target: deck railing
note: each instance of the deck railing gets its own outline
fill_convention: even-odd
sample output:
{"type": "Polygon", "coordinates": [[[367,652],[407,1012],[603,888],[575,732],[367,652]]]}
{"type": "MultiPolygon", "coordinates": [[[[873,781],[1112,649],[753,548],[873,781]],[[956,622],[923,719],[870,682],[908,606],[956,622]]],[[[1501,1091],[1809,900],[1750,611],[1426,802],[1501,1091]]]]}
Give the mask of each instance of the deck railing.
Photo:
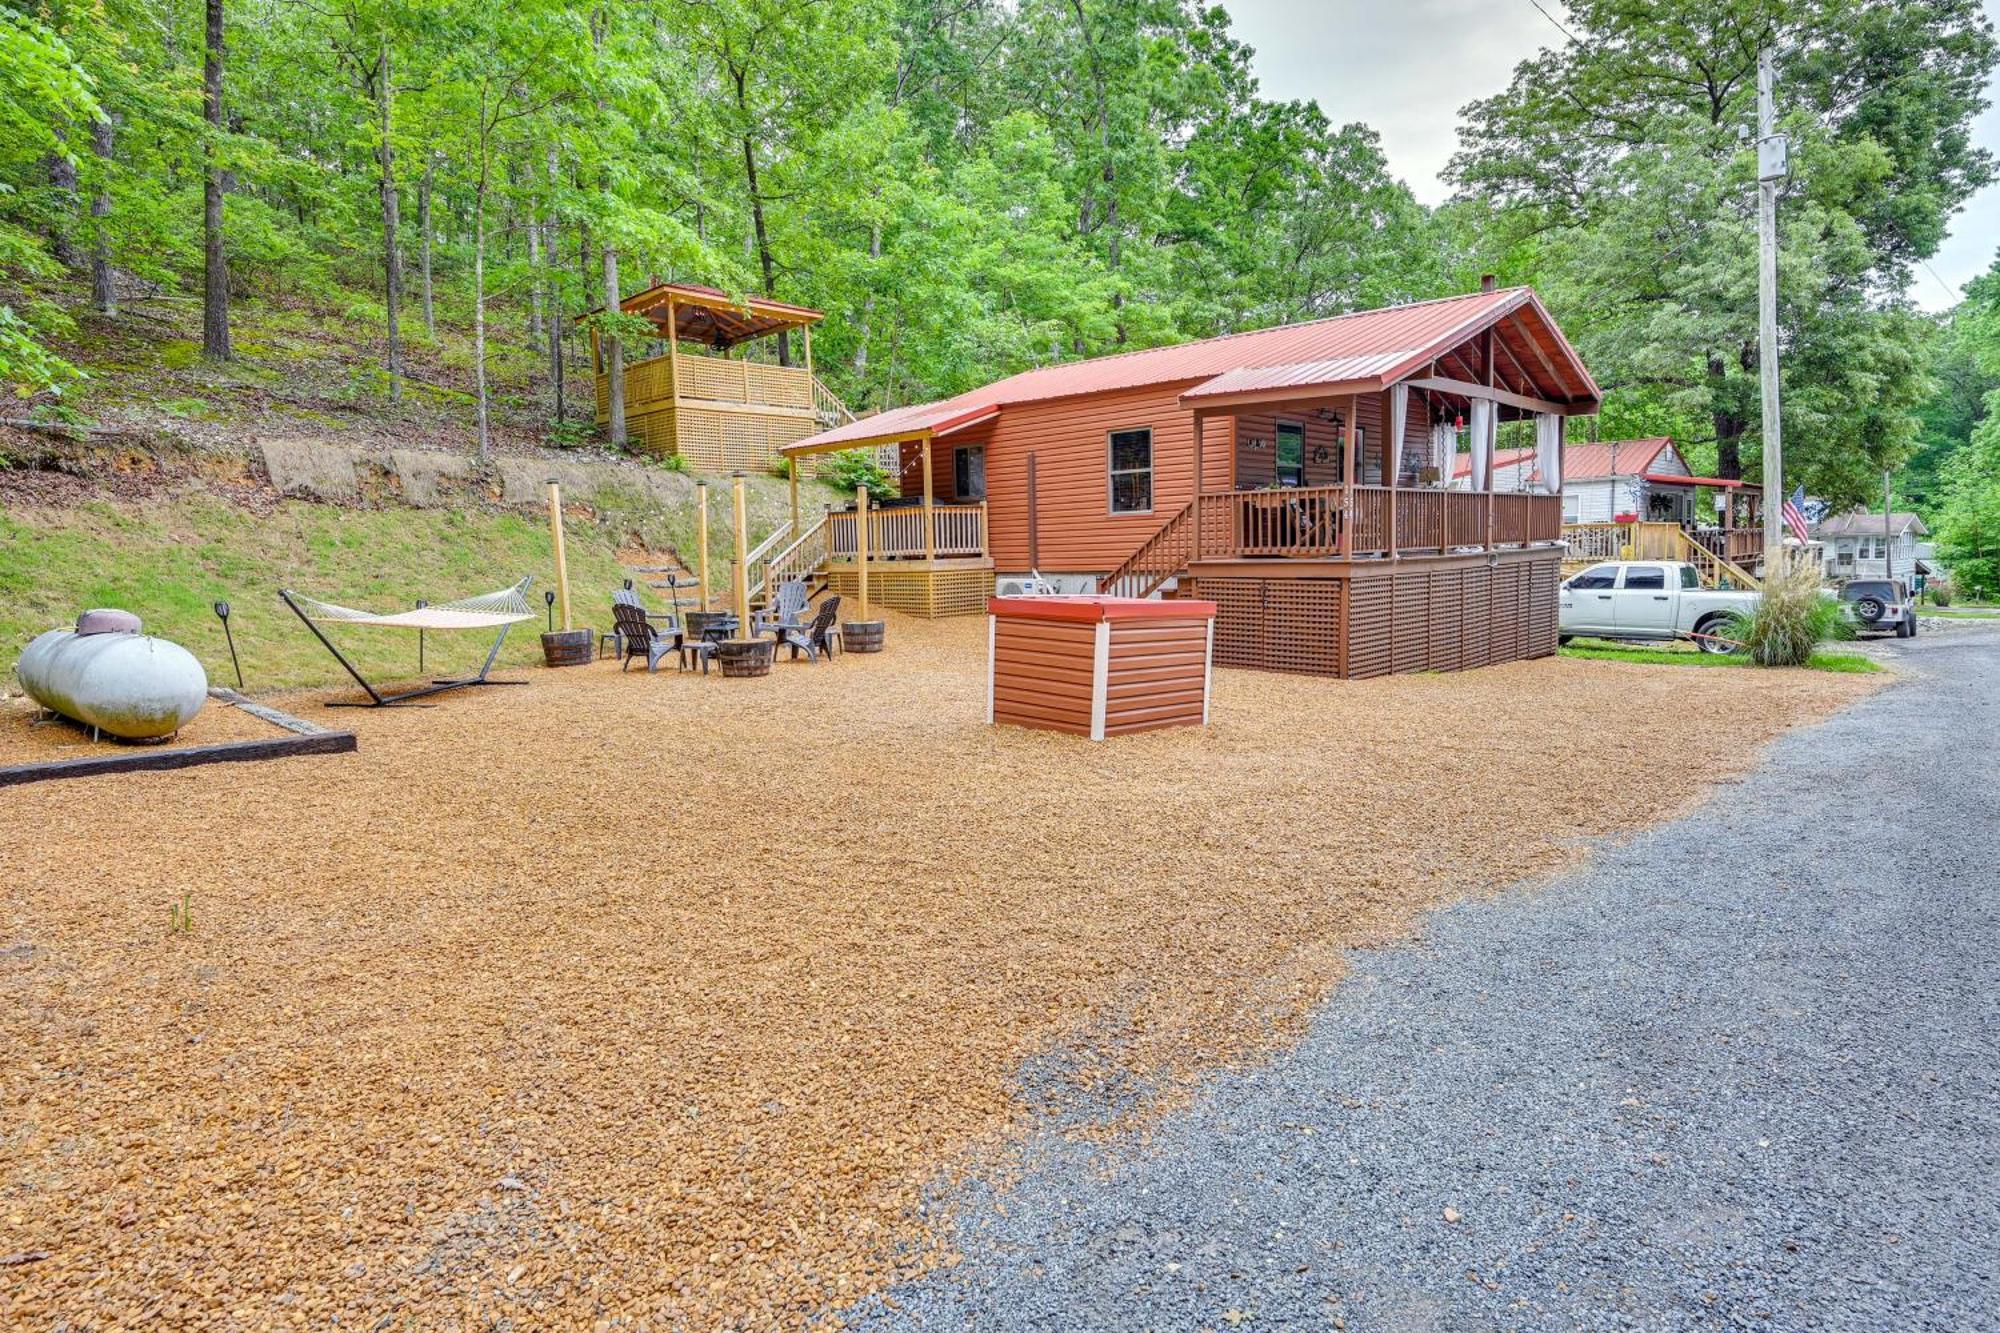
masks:
{"type": "MultiPolygon", "coordinates": [[[[986,554],[985,506],[981,504],[936,504],[931,507],[932,542],[929,554],[939,558],[977,557],[986,554]]],[[[870,560],[922,558],[926,556],[922,505],[869,510],[868,553],[870,560]]],[[[851,510],[827,515],[829,553],[834,560],[853,560],[856,554],[855,515],[851,510]]]]}
{"type": "Polygon", "coordinates": [[[1351,510],[1346,486],[1322,486],[1203,494],[1196,509],[1202,558],[1252,557],[1331,558],[1346,555],[1373,557],[1397,553],[1443,553],[1462,548],[1521,545],[1559,540],[1562,532],[1560,496],[1523,493],[1481,493],[1365,486],[1352,487],[1351,510]]]}
{"type": "MultiPolygon", "coordinates": [[[[626,363],[625,374],[627,412],[638,413],[680,399],[704,405],[746,406],[809,414],[819,420],[835,423],[853,419],[843,403],[804,369],[739,359],[686,353],[673,357],[659,355],[626,363]]],[[[600,373],[594,378],[598,416],[608,414],[608,378],[600,373]]]]}

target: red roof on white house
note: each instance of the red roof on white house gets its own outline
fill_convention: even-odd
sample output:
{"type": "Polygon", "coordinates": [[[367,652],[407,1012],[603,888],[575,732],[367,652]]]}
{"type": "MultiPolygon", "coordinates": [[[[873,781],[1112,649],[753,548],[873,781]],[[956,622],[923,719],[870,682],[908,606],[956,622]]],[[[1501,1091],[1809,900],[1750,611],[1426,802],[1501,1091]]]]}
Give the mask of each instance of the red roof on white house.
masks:
{"type": "Polygon", "coordinates": [[[1565,480],[1603,480],[1613,477],[1613,455],[1615,450],[1616,477],[1636,477],[1660,470],[1657,465],[1665,451],[1672,451],[1679,458],[1670,437],[1650,437],[1641,439],[1566,445],[1562,471],[1565,480]]]}
{"type": "Polygon", "coordinates": [[[1298,389],[1302,396],[1333,382],[1355,391],[1384,388],[1510,315],[1545,327],[1567,379],[1583,389],[1571,401],[1597,403],[1597,385],[1529,287],[1515,287],[1357,312],[1325,319],[1058,364],[1023,372],[946,400],[897,409],[861,419],[783,447],[782,453],[800,453],[883,442],[935,430],[934,422],[1017,403],[1178,383],[1193,385],[1183,396],[1194,407],[1202,397],[1254,389],[1298,389]]]}

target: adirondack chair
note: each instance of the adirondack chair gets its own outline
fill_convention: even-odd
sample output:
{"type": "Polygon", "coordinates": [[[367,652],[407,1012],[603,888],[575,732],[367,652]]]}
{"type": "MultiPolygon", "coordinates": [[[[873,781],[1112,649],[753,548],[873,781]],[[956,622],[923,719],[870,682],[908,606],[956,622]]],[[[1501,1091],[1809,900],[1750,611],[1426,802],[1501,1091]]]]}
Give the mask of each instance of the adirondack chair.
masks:
{"type": "Polygon", "coordinates": [[[665,630],[651,623],[643,609],[634,603],[614,600],[613,613],[623,657],[622,671],[628,669],[631,661],[643,656],[649,671],[656,671],[660,659],[668,654],[682,650],[682,640],[678,630],[665,630]]]}
{"type": "Polygon", "coordinates": [[[765,611],[753,613],[751,638],[767,632],[783,641],[783,631],[790,629],[802,629],[806,627],[805,615],[808,609],[810,597],[808,587],[804,579],[790,579],[780,584],[769,607],[765,611]]]}
{"type": "Polygon", "coordinates": [[[678,598],[674,612],[647,612],[635,591],[629,588],[621,588],[613,591],[614,629],[600,637],[599,654],[601,658],[606,642],[610,643],[619,657],[626,657],[628,640],[615,612],[620,605],[637,609],[658,634],[673,638],[683,632],[678,613],[678,598]]]}
{"type": "Polygon", "coordinates": [[[817,613],[808,625],[781,628],[777,632],[777,644],[791,648],[791,659],[796,660],[800,651],[804,649],[809,661],[817,662],[823,654],[830,657],[841,642],[836,622],[841,599],[837,596],[829,596],[821,604],[817,613]]]}

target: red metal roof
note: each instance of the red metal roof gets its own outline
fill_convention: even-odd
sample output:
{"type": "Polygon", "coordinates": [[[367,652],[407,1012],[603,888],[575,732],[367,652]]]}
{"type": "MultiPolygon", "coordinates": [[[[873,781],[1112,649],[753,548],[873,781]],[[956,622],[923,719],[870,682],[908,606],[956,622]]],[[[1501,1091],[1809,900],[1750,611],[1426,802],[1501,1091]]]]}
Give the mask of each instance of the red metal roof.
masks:
{"type": "MultiPolygon", "coordinates": [[[[945,419],[962,410],[1004,408],[1007,404],[1168,384],[1213,381],[1252,371],[1264,372],[1262,387],[1315,387],[1329,375],[1384,384],[1403,377],[1494,321],[1516,311],[1545,323],[1571,365],[1571,373],[1595,395],[1597,386],[1529,288],[1517,287],[1351,313],[1326,319],[1059,364],[1024,372],[940,402],[898,412],[937,412],[945,419]]],[[[884,438],[884,428],[918,433],[925,427],[893,420],[885,413],[818,434],[784,448],[785,453],[815,452],[884,438]]],[[[1185,396],[1219,391],[1205,384],[1185,396]]]]}
{"type": "Polygon", "coordinates": [[[1607,479],[1611,476],[1612,450],[1617,450],[1618,476],[1640,476],[1652,469],[1662,450],[1673,447],[1670,437],[1652,437],[1643,439],[1566,445],[1564,454],[1563,475],[1565,481],[1607,479]]]}

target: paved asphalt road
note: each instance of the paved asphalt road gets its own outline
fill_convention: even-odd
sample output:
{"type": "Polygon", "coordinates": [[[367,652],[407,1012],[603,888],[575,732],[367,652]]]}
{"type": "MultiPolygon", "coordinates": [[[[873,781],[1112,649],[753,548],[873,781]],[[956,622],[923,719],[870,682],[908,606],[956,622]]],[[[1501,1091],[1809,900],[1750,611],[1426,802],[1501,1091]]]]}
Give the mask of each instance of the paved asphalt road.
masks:
{"type": "Polygon", "coordinates": [[[2000,1330],[2000,653],[2000,633],[1980,625],[1877,648],[1913,677],[1778,745],[1760,771],[1688,816],[1608,850],[1562,881],[1442,912],[1420,945],[1363,956],[1297,1048],[1257,1070],[1222,1077],[1149,1139],[1097,1152],[1050,1137],[1030,1145],[1027,1177],[999,1196],[977,1187],[956,1200],[963,1264],[900,1289],[861,1316],[874,1329],[1699,1329],[2000,1330]]]}

